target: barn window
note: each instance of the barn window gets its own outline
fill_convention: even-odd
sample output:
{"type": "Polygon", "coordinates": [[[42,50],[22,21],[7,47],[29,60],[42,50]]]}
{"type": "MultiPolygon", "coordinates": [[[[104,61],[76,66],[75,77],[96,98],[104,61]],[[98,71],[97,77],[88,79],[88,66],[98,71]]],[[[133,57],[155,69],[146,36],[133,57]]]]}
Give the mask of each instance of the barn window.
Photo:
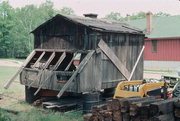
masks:
{"type": "Polygon", "coordinates": [[[152,40],[152,52],[157,52],[157,40],[152,40]]]}

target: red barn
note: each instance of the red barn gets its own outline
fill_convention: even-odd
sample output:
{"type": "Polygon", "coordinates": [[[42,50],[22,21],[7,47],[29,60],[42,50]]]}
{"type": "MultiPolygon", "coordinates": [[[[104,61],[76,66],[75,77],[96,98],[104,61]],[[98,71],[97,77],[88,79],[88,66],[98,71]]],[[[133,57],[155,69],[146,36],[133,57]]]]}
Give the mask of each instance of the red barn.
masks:
{"type": "Polygon", "coordinates": [[[145,69],[166,70],[174,70],[178,67],[180,66],[180,15],[173,16],[169,16],[155,17],[151,15],[153,14],[149,12],[147,15],[145,19],[133,20],[128,22],[129,24],[134,26],[143,30],[146,35],[145,44],[144,61],[145,59],[144,65],[145,69]]]}

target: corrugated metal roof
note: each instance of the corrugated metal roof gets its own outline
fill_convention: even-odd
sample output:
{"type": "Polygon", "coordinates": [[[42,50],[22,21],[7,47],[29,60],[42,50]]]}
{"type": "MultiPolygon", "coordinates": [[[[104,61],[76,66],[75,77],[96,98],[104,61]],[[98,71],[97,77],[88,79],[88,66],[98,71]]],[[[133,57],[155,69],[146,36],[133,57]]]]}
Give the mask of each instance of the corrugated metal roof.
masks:
{"type": "MultiPolygon", "coordinates": [[[[180,15],[176,15],[174,16],[170,16],[154,17],[152,19],[153,28],[151,32],[152,33],[145,35],[149,38],[163,38],[176,37],[180,37],[180,15]]],[[[144,31],[145,33],[146,31],[146,18],[142,19],[136,20],[133,20],[129,22],[126,22],[130,25],[138,28],[144,31]]]]}
{"type": "Polygon", "coordinates": [[[38,27],[34,30],[31,32],[33,33],[37,31],[41,28],[46,24],[54,20],[55,18],[60,17],[61,17],[69,21],[79,24],[86,26],[92,29],[97,31],[110,32],[127,33],[142,34],[143,32],[139,29],[132,27],[125,23],[121,23],[117,21],[104,19],[97,19],[85,17],[72,16],[68,15],[57,14],[56,16],[44,23],[38,27]]]}

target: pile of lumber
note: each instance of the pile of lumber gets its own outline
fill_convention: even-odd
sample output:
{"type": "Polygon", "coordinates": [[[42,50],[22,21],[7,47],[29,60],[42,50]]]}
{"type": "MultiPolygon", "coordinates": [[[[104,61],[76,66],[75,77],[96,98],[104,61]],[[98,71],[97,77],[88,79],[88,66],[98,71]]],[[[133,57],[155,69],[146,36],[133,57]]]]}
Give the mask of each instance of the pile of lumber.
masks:
{"type": "Polygon", "coordinates": [[[106,105],[102,105],[96,106],[92,108],[92,114],[88,114],[84,115],[84,120],[87,121],[180,121],[180,98],[174,98],[165,100],[161,99],[157,99],[154,97],[150,97],[140,98],[136,97],[134,98],[126,98],[114,99],[110,101],[108,101],[106,105]]]}

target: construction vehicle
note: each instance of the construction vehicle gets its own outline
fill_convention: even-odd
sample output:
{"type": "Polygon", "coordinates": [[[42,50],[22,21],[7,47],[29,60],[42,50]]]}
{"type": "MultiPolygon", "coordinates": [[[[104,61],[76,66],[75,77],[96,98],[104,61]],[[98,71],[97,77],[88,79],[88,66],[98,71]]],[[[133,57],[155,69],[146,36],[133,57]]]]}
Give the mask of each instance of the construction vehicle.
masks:
{"type": "Polygon", "coordinates": [[[154,96],[162,96],[162,91],[163,93],[163,97],[166,98],[167,92],[166,93],[167,88],[166,83],[167,82],[163,81],[156,83],[146,83],[146,81],[144,80],[137,80],[133,81],[123,81],[118,84],[113,98],[115,99],[116,98],[122,98],[133,97],[137,96],[137,97],[154,96]]]}

